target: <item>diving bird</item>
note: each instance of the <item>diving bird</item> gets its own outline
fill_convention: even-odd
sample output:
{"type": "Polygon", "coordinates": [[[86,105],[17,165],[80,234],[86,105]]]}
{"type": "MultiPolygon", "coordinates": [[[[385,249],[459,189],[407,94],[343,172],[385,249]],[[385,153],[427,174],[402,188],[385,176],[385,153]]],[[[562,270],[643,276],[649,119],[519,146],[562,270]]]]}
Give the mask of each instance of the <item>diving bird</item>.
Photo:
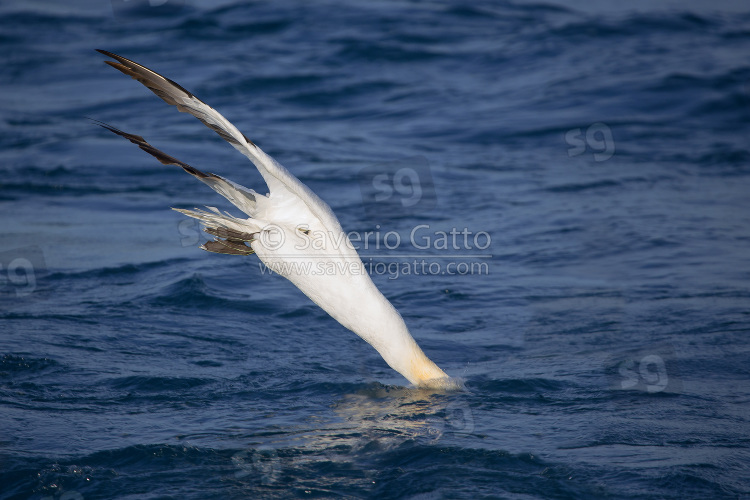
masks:
{"type": "Polygon", "coordinates": [[[153,147],[143,137],[127,133],[103,123],[98,124],[137,145],[162,163],[179,166],[223,196],[245,214],[247,218],[236,217],[212,207],[191,210],[175,209],[185,215],[201,221],[204,231],[215,238],[199,247],[204,250],[224,254],[246,256],[255,253],[268,268],[288,279],[308,297],[342,325],[355,333],[375,348],[389,365],[417,387],[448,389],[460,388],[460,382],[450,377],[425,355],[410,333],[401,315],[373,283],[357,253],[330,207],[310,189],[285,168],[269,156],[218,112],[173,81],[133,61],[110,52],[97,50],[115,61],[106,60],[107,64],[138,81],[167,103],[197,118],[248,158],[259,171],[268,187],[268,194],[264,195],[212,173],[205,173],[153,147]]]}

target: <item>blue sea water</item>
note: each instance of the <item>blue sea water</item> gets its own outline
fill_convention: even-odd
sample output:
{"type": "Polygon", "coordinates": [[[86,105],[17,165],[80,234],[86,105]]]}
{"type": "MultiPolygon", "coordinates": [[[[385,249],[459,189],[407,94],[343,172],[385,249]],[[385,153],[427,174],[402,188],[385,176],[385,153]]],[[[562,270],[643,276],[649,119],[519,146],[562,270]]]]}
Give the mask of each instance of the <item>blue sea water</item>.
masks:
{"type": "Polygon", "coordinates": [[[65,5],[44,1],[0,3],[0,318],[0,497],[4,499],[187,498],[402,498],[409,499],[750,498],[750,7],[740,2],[479,2],[386,0],[373,2],[110,1],[65,5]],[[90,121],[89,117],[142,136],[170,155],[263,192],[263,181],[250,163],[195,119],[164,104],[141,85],[106,66],[96,48],[113,51],[159,71],[212,105],[328,202],[346,230],[364,236],[357,246],[377,285],[401,312],[424,351],[449,374],[465,379],[466,392],[450,393],[412,389],[370,346],[335,322],[285,280],[260,268],[257,258],[209,254],[197,248],[208,237],[171,207],[214,206],[239,212],[177,167],[165,166],[90,121]]]}

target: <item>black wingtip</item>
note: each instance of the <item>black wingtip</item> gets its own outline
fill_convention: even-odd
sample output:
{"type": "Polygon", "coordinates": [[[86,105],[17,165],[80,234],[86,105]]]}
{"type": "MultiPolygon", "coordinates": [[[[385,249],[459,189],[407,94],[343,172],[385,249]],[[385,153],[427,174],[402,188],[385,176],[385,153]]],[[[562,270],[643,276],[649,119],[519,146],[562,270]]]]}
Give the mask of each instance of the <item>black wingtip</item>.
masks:
{"type": "Polygon", "coordinates": [[[144,76],[139,73],[138,69],[145,70],[151,74],[162,79],[181,91],[185,93],[189,97],[198,99],[194,94],[172,80],[156,72],[141,64],[111,52],[100,49],[94,49],[98,52],[116,60],[118,62],[108,61],[103,62],[140,81],[171,105],[176,104],[166,99],[152,88],[141,80],[138,76],[144,76]]]}
{"type": "Polygon", "coordinates": [[[125,138],[134,143],[140,146],[144,145],[153,148],[145,140],[143,137],[132,134],[127,133],[102,121],[87,117],[97,125],[115,134],[125,138]]]}
{"type": "Polygon", "coordinates": [[[108,57],[115,59],[117,58],[117,55],[111,52],[105,50],[99,49],[94,49],[98,52],[108,57]]]}
{"type": "Polygon", "coordinates": [[[124,132],[104,122],[94,118],[86,116],[85,118],[86,118],[95,124],[118,135],[122,135],[124,132]]]}

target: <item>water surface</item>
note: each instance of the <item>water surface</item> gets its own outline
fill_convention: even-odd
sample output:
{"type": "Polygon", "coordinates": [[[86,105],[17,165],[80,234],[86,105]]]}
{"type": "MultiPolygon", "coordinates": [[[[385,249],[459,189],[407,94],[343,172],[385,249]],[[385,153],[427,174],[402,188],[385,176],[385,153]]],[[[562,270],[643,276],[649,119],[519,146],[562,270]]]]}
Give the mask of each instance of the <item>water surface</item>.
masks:
{"type": "Polygon", "coordinates": [[[145,4],[135,12],[116,1],[71,7],[28,1],[1,5],[0,208],[2,212],[0,378],[0,498],[49,498],[742,498],[749,497],[750,235],[750,13],[743,5],[724,3],[613,4],[474,2],[250,2],[145,4]],[[466,393],[438,393],[410,388],[368,345],[336,323],[284,279],[263,272],[256,259],[202,253],[199,227],[168,208],[229,204],[176,167],[162,166],[127,142],[91,124],[87,116],[140,135],[176,158],[264,192],[263,181],[248,161],[190,116],[175,112],[141,86],[104,65],[95,47],[125,55],[172,78],[220,111],[331,205],[347,231],[370,235],[361,257],[376,270],[373,279],[402,314],[422,347],[445,371],[466,380],[466,393]],[[454,249],[434,243],[452,230],[472,235],[454,249]],[[425,260],[428,272],[403,272],[410,264],[425,260]]]}

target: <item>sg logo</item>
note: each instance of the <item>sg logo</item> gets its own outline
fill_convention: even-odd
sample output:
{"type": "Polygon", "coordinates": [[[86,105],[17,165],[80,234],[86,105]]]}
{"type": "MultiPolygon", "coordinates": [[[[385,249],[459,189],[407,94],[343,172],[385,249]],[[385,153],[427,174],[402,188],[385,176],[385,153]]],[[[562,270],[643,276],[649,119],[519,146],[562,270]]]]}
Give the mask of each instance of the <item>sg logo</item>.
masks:
{"type": "Polygon", "coordinates": [[[232,461],[238,469],[235,473],[235,477],[240,478],[251,476],[251,479],[259,480],[263,485],[269,485],[277,481],[280,471],[280,459],[275,449],[262,447],[256,450],[244,450],[239,452],[232,456],[232,461]]]}
{"type": "Polygon", "coordinates": [[[565,141],[570,147],[568,150],[568,156],[573,157],[582,155],[587,151],[587,147],[594,151],[593,157],[596,162],[602,162],[611,158],[615,152],[615,146],[612,131],[605,123],[597,122],[588,127],[584,134],[581,128],[572,129],[566,132],[565,137],[565,141]]]}
{"type": "Polygon", "coordinates": [[[375,165],[362,169],[359,173],[359,179],[363,202],[366,214],[371,217],[398,216],[423,212],[433,209],[436,204],[436,197],[434,184],[426,158],[422,157],[415,157],[396,162],[375,165]]]}
{"type": "Polygon", "coordinates": [[[375,201],[385,201],[391,199],[396,193],[398,200],[404,208],[412,207],[418,203],[422,196],[422,189],[419,176],[415,169],[407,167],[403,167],[396,171],[391,178],[388,173],[383,173],[375,175],[372,180],[373,186],[377,192],[375,195],[375,201]]]}
{"type": "Polygon", "coordinates": [[[22,248],[0,253],[0,292],[11,292],[18,298],[29,296],[37,290],[39,273],[46,269],[43,254],[40,247],[30,247],[22,248]]]}
{"type": "Polygon", "coordinates": [[[621,362],[618,372],[622,378],[619,386],[623,389],[630,389],[637,388],[642,382],[645,387],[645,390],[650,393],[655,393],[664,391],[667,387],[669,383],[669,378],[665,362],[661,356],[654,354],[648,354],[638,360],[630,359],[621,362]]]}

